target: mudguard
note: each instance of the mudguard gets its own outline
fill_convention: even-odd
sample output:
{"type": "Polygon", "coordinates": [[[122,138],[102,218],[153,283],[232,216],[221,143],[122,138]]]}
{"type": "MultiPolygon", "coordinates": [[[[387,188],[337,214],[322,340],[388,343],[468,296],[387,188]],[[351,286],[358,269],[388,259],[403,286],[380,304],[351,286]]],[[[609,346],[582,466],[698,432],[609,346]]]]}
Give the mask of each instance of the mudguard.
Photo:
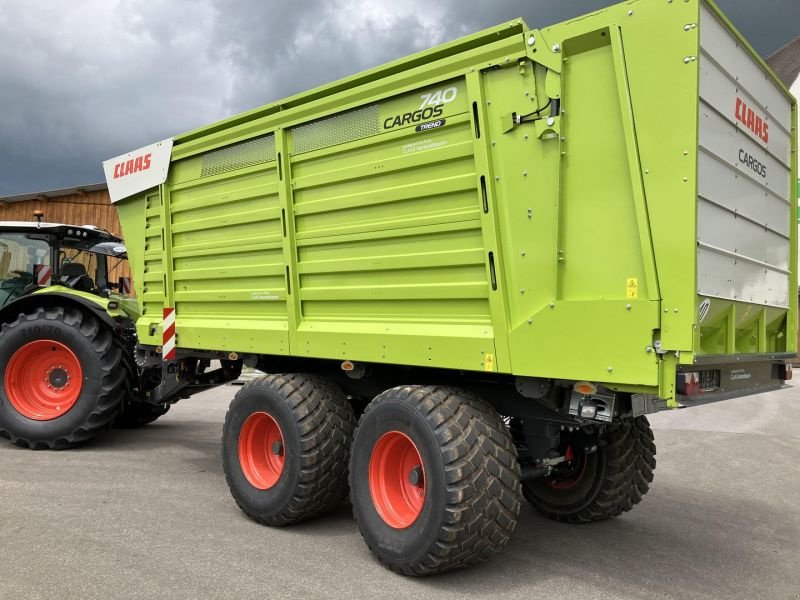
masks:
{"type": "Polygon", "coordinates": [[[24,296],[0,308],[0,324],[12,321],[20,314],[25,314],[40,307],[67,306],[73,306],[84,309],[110,327],[115,331],[123,327],[125,321],[130,319],[122,310],[109,310],[109,299],[75,292],[66,289],[58,291],[35,293],[24,296]]]}

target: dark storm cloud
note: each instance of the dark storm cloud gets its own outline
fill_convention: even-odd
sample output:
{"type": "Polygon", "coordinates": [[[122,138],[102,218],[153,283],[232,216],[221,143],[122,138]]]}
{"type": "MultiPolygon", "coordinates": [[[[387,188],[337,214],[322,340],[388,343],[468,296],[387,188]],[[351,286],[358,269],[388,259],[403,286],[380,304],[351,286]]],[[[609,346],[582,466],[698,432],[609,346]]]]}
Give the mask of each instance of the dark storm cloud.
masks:
{"type": "MultiPolygon", "coordinates": [[[[100,161],[120,153],[379,64],[521,15],[531,26],[542,27],[613,3],[606,0],[457,0],[295,0],[175,0],[156,2],[141,0],[90,0],[68,3],[51,0],[1,0],[0,13],[0,194],[20,193],[101,181],[100,161]]],[[[719,0],[722,7],[762,54],[770,53],[800,32],[800,2],[796,0],[747,1],[719,0]]]]}

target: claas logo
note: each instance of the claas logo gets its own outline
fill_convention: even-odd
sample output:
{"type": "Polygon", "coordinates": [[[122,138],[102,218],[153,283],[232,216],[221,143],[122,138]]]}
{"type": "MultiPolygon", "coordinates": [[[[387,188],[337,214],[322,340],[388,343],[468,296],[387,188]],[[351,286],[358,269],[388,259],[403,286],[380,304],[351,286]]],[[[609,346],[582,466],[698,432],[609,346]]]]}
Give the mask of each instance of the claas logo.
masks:
{"type": "Polygon", "coordinates": [[[113,177],[116,179],[132,174],[148,170],[151,166],[151,153],[150,153],[115,164],[113,177]]]}
{"type": "Polygon", "coordinates": [[[752,132],[765,143],[769,142],[768,125],[767,120],[760,116],[740,98],[736,97],[735,116],[736,120],[743,124],[752,132]]]}

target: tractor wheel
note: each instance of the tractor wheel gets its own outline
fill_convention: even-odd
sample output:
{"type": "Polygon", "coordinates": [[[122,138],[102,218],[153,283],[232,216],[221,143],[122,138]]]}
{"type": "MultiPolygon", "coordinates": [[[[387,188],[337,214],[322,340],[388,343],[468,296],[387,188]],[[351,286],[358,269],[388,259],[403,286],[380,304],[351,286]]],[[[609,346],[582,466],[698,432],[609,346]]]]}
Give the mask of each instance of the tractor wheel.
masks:
{"type": "Polygon", "coordinates": [[[494,409],[475,395],[456,388],[433,386],[404,386],[388,390],[375,398],[361,417],[354,439],[350,467],[351,502],[361,535],[378,560],[398,573],[417,576],[439,573],[476,564],[493,556],[507,544],[516,525],[521,505],[520,470],[513,441],[503,422],[494,409]]]}
{"type": "Polygon", "coordinates": [[[0,337],[0,435],[21,446],[36,449],[61,449],[74,446],[91,439],[110,426],[118,414],[130,384],[130,374],[124,351],[115,341],[113,333],[93,317],[77,309],[65,307],[38,308],[33,314],[20,315],[14,322],[2,325],[0,337]]]}
{"type": "Polygon", "coordinates": [[[159,404],[157,405],[144,402],[126,402],[122,412],[114,422],[114,427],[119,428],[136,428],[144,426],[155,421],[169,411],[171,405],[167,404],[159,404]]]}
{"type": "Polygon", "coordinates": [[[338,505],[347,495],[347,477],[348,459],[355,421],[351,406],[341,390],[323,378],[304,374],[273,374],[251,381],[237,393],[226,415],[222,441],[223,464],[229,489],[238,505],[247,516],[264,525],[281,526],[303,521],[338,505]]]}
{"type": "Polygon", "coordinates": [[[646,417],[641,416],[633,419],[627,419],[609,428],[604,436],[600,438],[596,451],[586,455],[581,448],[565,447],[564,451],[571,459],[565,469],[558,470],[549,476],[523,483],[523,493],[527,500],[543,515],[554,520],[569,523],[585,523],[603,520],[617,516],[632,509],[648,491],[656,464],[654,438],[646,417]]]}

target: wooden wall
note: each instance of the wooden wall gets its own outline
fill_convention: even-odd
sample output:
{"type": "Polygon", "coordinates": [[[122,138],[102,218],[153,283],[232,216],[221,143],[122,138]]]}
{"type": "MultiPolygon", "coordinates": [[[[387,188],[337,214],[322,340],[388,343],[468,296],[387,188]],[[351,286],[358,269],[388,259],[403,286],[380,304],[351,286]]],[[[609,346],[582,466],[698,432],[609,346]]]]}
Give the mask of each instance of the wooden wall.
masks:
{"type": "Polygon", "coordinates": [[[0,220],[27,221],[34,221],[32,213],[36,210],[42,210],[45,214],[44,221],[77,225],[94,225],[121,237],[121,231],[116,210],[110,202],[107,190],[102,190],[52,198],[0,204],[0,220]]]}

